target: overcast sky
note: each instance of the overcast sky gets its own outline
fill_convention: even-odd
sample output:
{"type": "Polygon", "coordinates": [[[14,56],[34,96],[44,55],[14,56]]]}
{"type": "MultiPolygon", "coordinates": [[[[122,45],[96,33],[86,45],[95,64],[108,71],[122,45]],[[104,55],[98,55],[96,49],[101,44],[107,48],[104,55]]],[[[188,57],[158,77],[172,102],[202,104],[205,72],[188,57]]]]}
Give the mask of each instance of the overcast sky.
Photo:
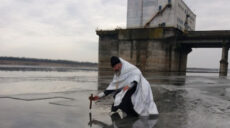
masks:
{"type": "MultiPolygon", "coordinates": [[[[112,29],[118,27],[126,27],[127,0],[0,0],[0,56],[28,57],[37,58],[60,59],[97,62],[98,58],[98,37],[95,32],[96,29],[112,29]]],[[[197,16],[196,30],[230,30],[230,8],[226,5],[230,5],[230,0],[184,0],[197,16]]],[[[193,49],[193,52],[189,54],[188,63],[188,67],[214,67],[218,68],[221,55],[221,49],[193,49]]]]}

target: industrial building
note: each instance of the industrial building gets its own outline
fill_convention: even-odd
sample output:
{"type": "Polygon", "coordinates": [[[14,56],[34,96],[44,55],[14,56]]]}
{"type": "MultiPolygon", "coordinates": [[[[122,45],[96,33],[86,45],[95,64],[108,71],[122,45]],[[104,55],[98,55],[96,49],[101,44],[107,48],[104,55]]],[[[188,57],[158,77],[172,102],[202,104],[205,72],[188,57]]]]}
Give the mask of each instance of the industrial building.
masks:
{"type": "Polygon", "coordinates": [[[184,2],[183,0],[128,0],[127,21],[127,28],[139,28],[146,27],[144,28],[153,27],[160,27],[158,26],[165,27],[174,27],[179,29],[183,31],[186,30],[195,30],[196,20],[196,16],[191,10],[184,2]]]}

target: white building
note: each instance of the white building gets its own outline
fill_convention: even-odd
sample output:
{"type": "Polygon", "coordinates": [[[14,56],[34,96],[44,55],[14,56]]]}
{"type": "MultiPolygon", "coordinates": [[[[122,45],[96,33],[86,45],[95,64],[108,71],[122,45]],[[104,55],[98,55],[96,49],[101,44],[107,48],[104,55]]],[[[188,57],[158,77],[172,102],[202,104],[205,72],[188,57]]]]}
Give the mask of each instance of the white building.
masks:
{"type": "Polygon", "coordinates": [[[196,18],[196,16],[189,8],[184,2],[183,0],[128,0],[127,21],[127,28],[149,27],[165,26],[168,27],[175,27],[183,31],[186,30],[195,30],[196,18]]]}

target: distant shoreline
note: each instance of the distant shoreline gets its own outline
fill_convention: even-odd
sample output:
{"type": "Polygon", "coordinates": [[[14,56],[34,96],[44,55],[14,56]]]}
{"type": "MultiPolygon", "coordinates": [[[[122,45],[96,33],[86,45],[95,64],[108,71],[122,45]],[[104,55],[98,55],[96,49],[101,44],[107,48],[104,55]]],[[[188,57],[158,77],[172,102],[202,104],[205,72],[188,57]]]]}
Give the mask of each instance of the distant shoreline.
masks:
{"type": "MultiPolygon", "coordinates": [[[[96,66],[87,66],[89,65],[83,66],[85,65],[77,66],[58,66],[52,65],[54,66],[48,65],[49,66],[43,65],[1,65],[0,63],[0,71],[57,71],[62,72],[77,71],[81,70],[86,71],[98,71],[98,67],[96,66]]],[[[204,68],[187,68],[187,73],[219,73],[219,71],[218,69],[204,68]]]]}
{"type": "MultiPolygon", "coordinates": [[[[70,60],[59,60],[43,59],[29,58],[9,57],[0,57],[0,70],[7,71],[73,71],[77,70],[94,71],[98,71],[98,64],[96,63],[90,62],[68,61],[70,60]]],[[[187,69],[187,73],[218,73],[219,71],[219,69],[211,68],[204,68],[188,67],[187,69]]]]}
{"type": "Polygon", "coordinates": [[[87,62],[70,61],[66,60],[57,60],[45,59],[27,58],[9,57],[0,57],[0,70],[3,71],[58,71],[62,72],[71,71],[81,70],[88,71],[97,71],[97,63],[87,62]]]}
{"type": "Polygon", "coordinates": [[[98,71],[97,67],[93,66],[87,66],[65,67],[57,66],[59,67],[51,66],[36,66],[20,65],[0,65],[0,71],[49,71],[47,72],[52,71],[64,72],[79,71],[79,70],[86,71],[98,71]]]}
{"type": "Polygon", "coordinates": [[[39,66],[56,67],[97,67],[98,64],[97,63],[87,62],[70,61],[68,60],[58,60],[44,59],[28,58],[9,57],[0,57],[0,65],[6,65],[4,66],[9,65],[7,66],[13,65],[17,65],[17,66],[21,65],[26,66],[24,65],[29,66],[39,66]]]}

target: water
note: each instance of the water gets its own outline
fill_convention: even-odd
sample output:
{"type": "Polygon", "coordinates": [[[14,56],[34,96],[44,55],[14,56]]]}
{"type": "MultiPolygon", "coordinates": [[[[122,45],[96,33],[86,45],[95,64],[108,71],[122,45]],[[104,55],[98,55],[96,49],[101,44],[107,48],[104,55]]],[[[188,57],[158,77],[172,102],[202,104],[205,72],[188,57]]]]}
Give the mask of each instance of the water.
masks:
{"type": "Polygon", "coordinates": [[[161,76],[148,76],[149,81],[157,81],[168,80],[167,84],[158,82],[152,83],[151,84],[154,95],[154,97],[160,113],[159,117],[152,117],[130,118],[124,117],[120,111],[118,115],[111,115],[110,108],[112,101],[112,97],[107,97],[95,103],[93,103],[92,110],[89,110],[89,103],[88,98],[91,93],[98,93],[97,88],[97,71],[93,70],[81,70],[77,70],[47,71],[42,70],[30,71],[23,71],[19,70],[15,71],[9,71],[5,70],[0,72],[0,126],[3,128],[91,128],[114,128],[118,127],[133,128],[175,128],[229,128],[230,124],[229,119],[230,121],[230,78],[219,78],[217,73],[188,73],[187,76],[173,76],[169,77],[161,76]],[[179,81],[185,85],[179,85],[170,84],[170,81],[175,81],[173,80],[179,81]]]}

